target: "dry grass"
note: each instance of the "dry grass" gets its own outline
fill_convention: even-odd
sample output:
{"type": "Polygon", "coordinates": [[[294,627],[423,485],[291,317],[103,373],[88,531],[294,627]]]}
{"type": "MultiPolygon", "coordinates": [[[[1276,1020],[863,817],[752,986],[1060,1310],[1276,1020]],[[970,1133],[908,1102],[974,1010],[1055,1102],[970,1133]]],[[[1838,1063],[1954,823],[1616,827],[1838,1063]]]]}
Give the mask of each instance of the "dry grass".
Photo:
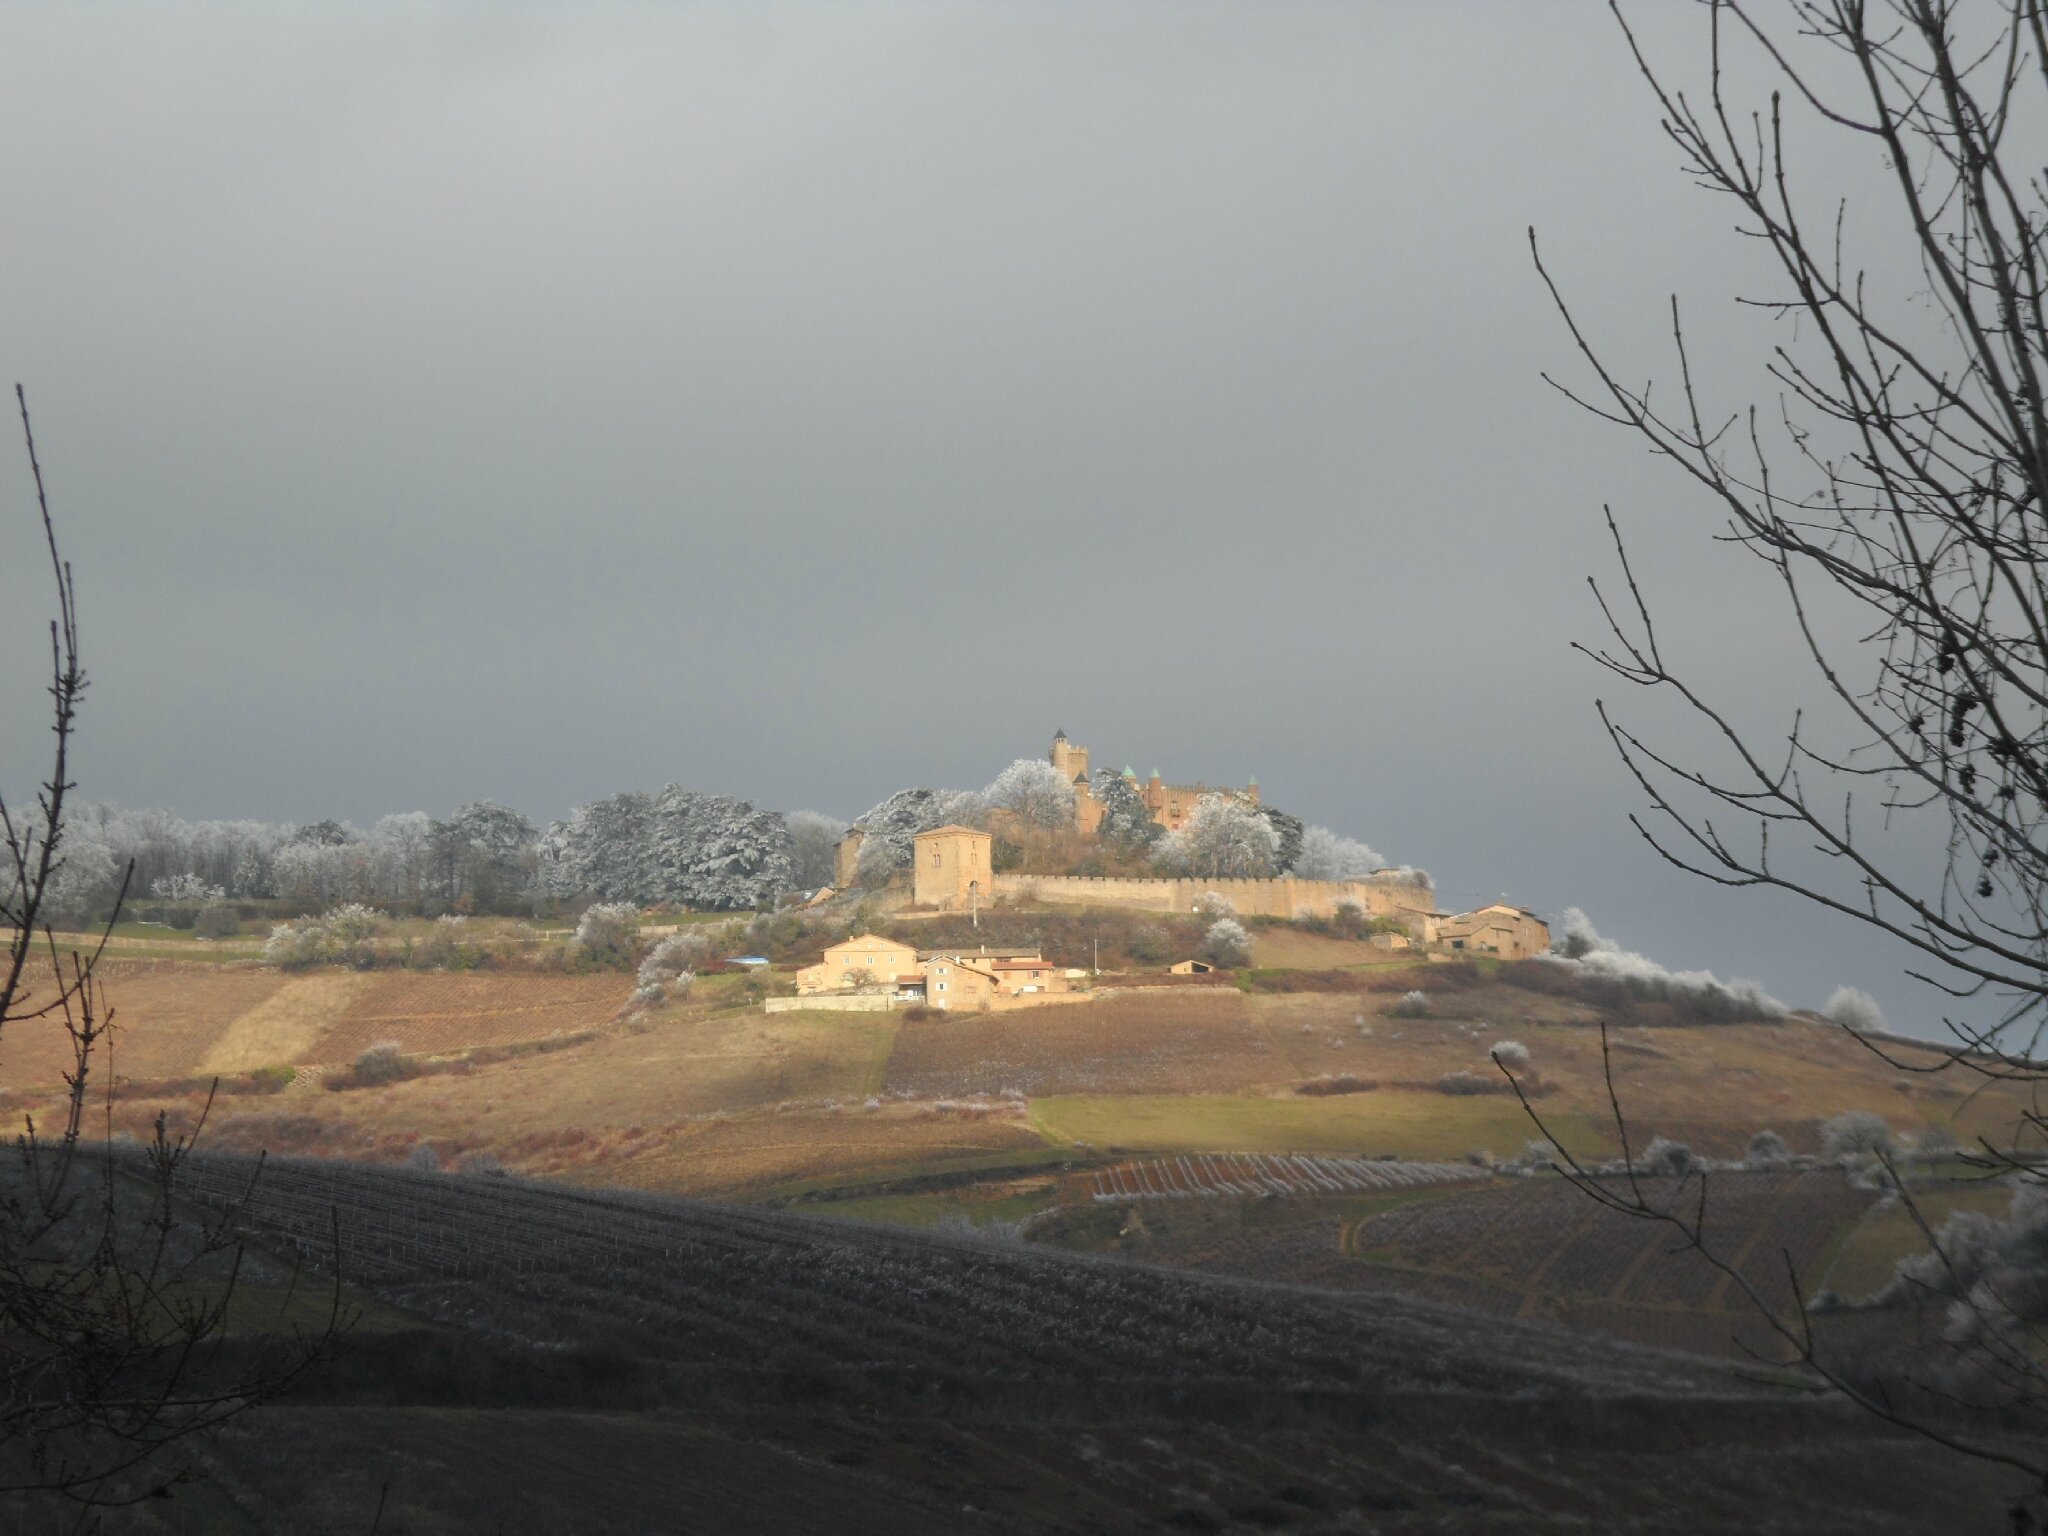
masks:
{"type": "Polygon", "coordinates": [[[535,973],[399,973],[361,978],[371,983],[352,997],[351,1005],[319,1039],[311,1054],[294,1059],[322,1063],[348,1063],[372,1044],[392,1039],[408,1054],[437,1055],[472,1047],[517,1043],[593,1028],[610,1021],[627,998],[632,982],[620,974],[554,975],[535,973]]]}
{"type": "Polygon", "coordinates": [[[890,1091],[935,1097],[1014,1090],[1026,1094],[1217,1092],[1295,1077],[1254,1024],[1245,998],[1231,989],[1110,996],[1082,1006],[1032,1008],[1003,1013],[944,1016],[901,1027],[884,1082],[890,1091]]]}
{"type": "Polygon", "coordinates": [[[1291,927],[1277,926],[1256,929],[1253,935],[1252,964],[1258,968],[1336,969],[1365,964],[1384,965],[1415,962],[1417,957],[1375,947],[1362,940],[1346,939],[1306,932],[1291,927]]]}
{"type": "Polygon", "coordinates": [[[232,1021],[197,1065],[200,1072],[239,1072],[270,1065],[295,1064],[316,1059],[319,1045],[354,1002],[375,983],[371,976],[347,972],[325,971],[286,979],[277,991],[232,1021]]]}
{"type": "MultiPolygon", "coordinates": [[[[170,1078],[194,1075],[229,1022],[276,994],[286,979],[273,971],[225,969],[217,965],[108,958],[99,969],[115,1024],[114,1065],[121,1077],[170,1078]]],[[[0,1078],[10,1090],[58,1086],[71,1058],[60,1020],[25,1020],[10,1024],[0,1045],[0,1078]]],[[[36,992],[49,996],[47,970],[31,979],[36,992]]]]}

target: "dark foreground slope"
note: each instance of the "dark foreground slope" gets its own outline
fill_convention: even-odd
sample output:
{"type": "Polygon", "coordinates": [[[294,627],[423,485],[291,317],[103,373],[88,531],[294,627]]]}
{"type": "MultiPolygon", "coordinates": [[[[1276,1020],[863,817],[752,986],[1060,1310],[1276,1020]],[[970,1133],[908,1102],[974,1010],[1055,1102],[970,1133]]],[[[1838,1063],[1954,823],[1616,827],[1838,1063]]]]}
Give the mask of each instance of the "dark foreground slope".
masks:
{"type": "MultiPolygon", "coordinates": [[[[207,1468],[249,1529],[366,1529],[382,1491],[384,1532],[899,1531],[1991,1531],[2001,1528],[2002,1484],[1915,1441],[1885,1435],[1841,1408],[1701,1362],[1409,1300],[1282,1287],[1000,1245],[670,1200],[320,1162],[268,1167],[237,1219],[260,1247],[326,1267],[338,1226],[343,1275],[399,1313],[342,1338],[291,1399],[243,1418],[207,1468]]],[[[189,1191],[217,1209],[243,1201],[252,1167],[231,1157],[194,1161],[189,1191]]]]}

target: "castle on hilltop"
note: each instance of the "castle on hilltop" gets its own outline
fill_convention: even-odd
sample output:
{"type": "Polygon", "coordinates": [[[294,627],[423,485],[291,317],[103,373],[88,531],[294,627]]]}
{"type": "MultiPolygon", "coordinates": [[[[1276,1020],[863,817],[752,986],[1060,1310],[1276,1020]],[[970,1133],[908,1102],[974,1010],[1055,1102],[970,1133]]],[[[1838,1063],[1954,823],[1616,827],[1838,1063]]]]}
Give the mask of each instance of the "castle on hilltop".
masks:
{"type": "MultiPolygon", "coordinates": [[[[1122,775],[1137,790],[1153,821],[1168,832],[1178,831],[1191,818],[1202,797],[1214,795],[1234,799],[1256,808],[1261,803],[1258,781],[1254,774],[1243,787],[1214,787],[1203,784],[1179,785],[1165,783],[1155,766],[1148,780],[1139,781],[1132,767],[1126,766],[1122,775]]],[[[1083,835],[1096,836],[1106,810],[1092,790],[1089,748],[1072,744],[1062,728],[1054,736],[1049,757],[1050,764],[1073,784],[1076,800],[1076,823],[1083,835]]]]}

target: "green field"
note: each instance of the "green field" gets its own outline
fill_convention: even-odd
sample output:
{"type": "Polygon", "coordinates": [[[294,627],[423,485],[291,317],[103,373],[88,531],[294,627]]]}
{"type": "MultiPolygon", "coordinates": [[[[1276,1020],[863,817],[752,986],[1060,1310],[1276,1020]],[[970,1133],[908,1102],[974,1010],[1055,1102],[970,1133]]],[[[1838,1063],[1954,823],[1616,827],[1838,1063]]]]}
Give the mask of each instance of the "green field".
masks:
{"type": "MultiPolygon", "coordinates": [[[[1506,1157],[1538,1133],[1516,1100],[1500,1096],[1450,1096],[1427,1091],[1383,1090],[1331,1098],[1265,1097],[1235,1095],[1151,1096],[1073,1096],[1038,1099],[1031,1103],[1031,1122],[1045,1135],[1064,1144],[1133,1151],[1324,1152],[1371,1156],[1391,1153],[1412,1160],[1450,1161],[1484,1149],[1506,1157]]],[[[1545,1113],[1545,1121],[1573,1154],[1603,1156],[1617,1150],[1605,1126],[1583,1113],[1545,1113]]]]}

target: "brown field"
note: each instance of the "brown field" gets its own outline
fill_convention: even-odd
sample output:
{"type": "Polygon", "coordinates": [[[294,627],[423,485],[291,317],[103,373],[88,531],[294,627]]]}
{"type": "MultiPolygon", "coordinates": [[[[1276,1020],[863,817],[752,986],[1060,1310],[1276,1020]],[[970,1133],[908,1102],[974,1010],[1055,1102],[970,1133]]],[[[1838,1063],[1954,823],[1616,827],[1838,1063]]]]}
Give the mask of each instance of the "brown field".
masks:
{"type": "Polygon", "coordinates": [[[1311,933],[1285,926],[1275,925],[1254,930],[1252,948],[1253,966],[1261,968],[1286,967],[1312,969],[1333,969],[1366,964],[1385,965],[1402,963],[1404,957],[1397,952],[1375,948],[1366,942],[1311,933]]]}
{"type": "MultiPolygon", "coordinates": [[[[121,1077],[148,1079],[192,1075],[231,1021],[275,994],[287,979],[276,971],[108,957],[99,970],[115,1027],[113,1061],[121,1077]]],[[[58,1086],[71,1061],[60,1020],[21,1020],[10,1024],[0,1045],[0,1078],[10,1090],[58,1086]]],[[[42,998],[51,996],[47,970],[31,982],[42,998]]]]}
{"type": "MultiPolygon", "coordinates": [[[[1770,1332],[1731,1279],[1693,1253],[1676,1251],[1669,1230],[1606,1210],[1561,1179],[1542,1178],[1357,1198],[1144,1202],[1136,1208],[1105,1206],[1067,1220],[1048,1234],[1071,1245],[1247,1277],[1416,1296],[1508,1316],[1555,1320],[1639,1342],[1742,1357],[1768,1348],[1770,1332]]],[[[1807,1295],[1817,1289],[1846,1237],[1877,1198],[1827,1171],[1715,1175],[1709,1200],[1708,1239],[1732,1260],[1768,1304],[1789,1318],[1797,1308],[1785,1268],[1788,1256],[1807,1295]]],[[[1650,1191],[1678,1195],[1676,1181],[1649,1181],[1650,1191]]]]}
{"type": "Polygon", "coordinates": [[[532,973],[389,973],[363,978],[371,984],[352,997],[350,1006],[331,1023],[307,1053],[287,1059],[314,1063],[346,1064],[372,1044],[393,1039],[409,1054],[443,1054],[473,1047],[526,1042],[597,1027],[610,1021],[630,994],[631,980],[619,974],[559,975],[532,973]]]}
{"type": "Polygon", "coordinates": [[[1253,1020],[1245,998],[1233,990],[1195,990],[1112,996],[1081,1006],[1035,1008],[903,1024],[884,1079],[888,1090],[931,1098],[1013,1090],[1031,1096],[1085,1093],[1192,1093],[1226,1091],[1250,1085],[1283,1081],[1287,1070],[1253,1020]]]}

